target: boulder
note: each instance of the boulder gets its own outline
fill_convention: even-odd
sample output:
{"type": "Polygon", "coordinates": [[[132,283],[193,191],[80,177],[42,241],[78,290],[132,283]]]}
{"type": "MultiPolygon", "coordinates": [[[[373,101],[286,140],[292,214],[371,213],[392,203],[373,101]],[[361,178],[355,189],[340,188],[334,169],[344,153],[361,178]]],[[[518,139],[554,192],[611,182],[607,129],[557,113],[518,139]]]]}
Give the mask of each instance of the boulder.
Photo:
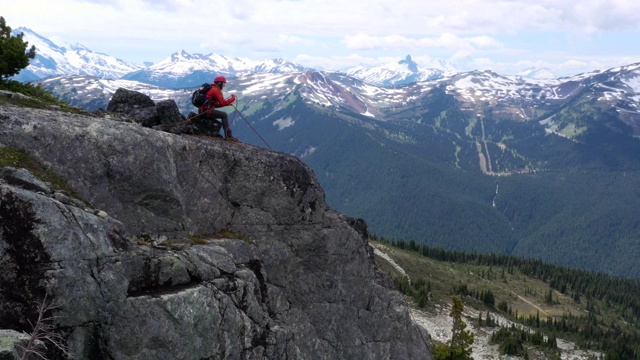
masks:
{"type": "Polygon", "coordinates": [[[34,176],[28,170],[12,167],[5,167],[0,169],[0,178],[10,184],[21,186],[29,190],[46,193],[51,193],[51,185],[47,183],[41,181],[34,176]]]}
{"type": "Polygon", "coordinates": [[[187,119],[181,114],[175,101],[171,99],[160,101],[156,104],[150,97],[141,93],[123,88],[118,88],[108,105],[107,112],[122,114],[127,115],[132,121],[140,124],[145,127],[152,127],[160,125],[175,125],[187,119]]]}
{"type": "Polygon", "coordinates": [[[122,88],[118,88],[114,94],[107,107],[107,112],[126,113],[130,113],[133,109],[155,107],[155,102],[148,96],[138,92],[122,88]]]}
{"type": "Polygon", "coordinates": [[[172,125],[187,120],[180,112],[176,103],[173,99],[166,100],[160,101],[156,104],[157,118],[157,125],[172,125]]]}

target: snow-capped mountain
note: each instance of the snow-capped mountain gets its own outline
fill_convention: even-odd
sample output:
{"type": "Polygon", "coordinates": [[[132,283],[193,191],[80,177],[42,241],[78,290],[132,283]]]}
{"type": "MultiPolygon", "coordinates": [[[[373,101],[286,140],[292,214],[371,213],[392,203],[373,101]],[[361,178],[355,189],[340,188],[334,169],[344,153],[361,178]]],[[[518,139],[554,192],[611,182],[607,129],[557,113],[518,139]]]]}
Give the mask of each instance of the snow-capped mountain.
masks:
{"type": "Polygon", "coordinates": [[[268,59],[261,61],[254,61],[249,59],[228,57],[216,54],[190,54],[183,50],[174,53],[159,63],[148,66],[133,64],[102,53],[97,53],[79,44],[69,44],[59,45],[41,36],[29,29],[22,27],[13,31],[14,34],[23,33],[24,39],[28,44],[36,46],[36,58],[31,61],[29,66],[12,79],[20,81],[32,81],[58,75],[80,75],[93,76],[105,79],[117,79],[132,80],[169,88],[183,88],[196,86],[208,81],[217,75],[222,74],[233,78],[252,73],[286,73],[313,70],[283,59],[268,59]]]}
{"type": "Polygon", "coordinates": [[[190,54],[183,50],[173,54],[168,58],[147,68],[125,75],[123,79],[143,82],[155,85],[173,88],[180,88],[193,87],[212,80],[217,75],[221,74],[232,78],[253,73],[287,73],[312,70],[282,59],[268,59],[261,62],[240,58],[232,58],[216,54],[190,54]]]}
{"type": "Polygon", "coordinates": [[[443,61],[437,61],[431,64],[433,68],[424,68],[419,66],[416,62],[412,60],[411,56],[407,54],[406,58],[396,62],[387,63],[371,67],[362,65],[347,69],[346,74],[353,77],[368,83],[383,86],[391,86],[438,79],[457,72],[451,65],[443,61]]]}
{"type": "Polygon", "coordinates": [[[529,68],[517,74],[519,76],[530,79],[555,79],[556,77],[551,71],[545,68],[529,68]]]}
{"type": "MultiPolygon", "coordinates": [[[[210,80],[218,74],[228,75],[232,81],[228,89],[250,99],[255,92],[267,98],[285,98],[294,91],[304,100],[314,104],[357,114],[381,121],[388,121],[398,118],[397,109],[402,108],[404,116],[413,107],[419,114],[428,109],[420,109],[422,100],[439,88],[461,104],[459,110],[477,116],[485,116],[490,111],[493,118],[526,121],[539,119],[541,113],[550,113],[543,123],[549,131],[570,137],[574,135],[576,123],[564,123],[551,111],[566,105],[567,101],[589,90],[597,99],[595,103],[601,110],[614,109],[622,121],[632,128],[635,136],[640,136],[640,81],[638,63],[604,71],[598,71],[557,79],[549,78],[542,69],[515,76],[504,76],[488,71],[457,72],[448,64],[437,60],[430,63],[431,68],[422,68],[409,55],[403,60],[370,68],[361,67],[352,69],[346,73],[315,71],[282,59],[256,61],[213,54],[205,55],[179,51],[157,64],[147,67],[130,64],[107,55],[96,53],[80,45],[59,46],[26,28],[18,28],[15,32],[23,32],[25,40],[36,47],[36,59],[19,76],[39,79],[57,74],[68,75],[85,75],[83,83],[99,82],[103,79],[118,79],[136,81],[122,86],[144,88],[146,83],[151,88],[162,89],[177,88],[190,89],[210,80]]],[[[188,91],[182,91],[183,98],[184,111],[188,108],[188,91]]],[[[65,100],[73,99],[74,94],[68,93],[65,100]]]]}
{"type": "Polygon", "coordinates": [[[631,136],[640,137],[640,64],[632,64],[604,71],[596,71],[559,79],[541,80],[525,79],[519,76],[503,76],[490,71],[475,71],[455,74],[430,81],[418,82],[396,88],[373,85],[340,73],[324,72],[307,72],[276,75],[270,74],[254,74],[237,79],[229,88],[247,101],[254,99],[269,98],[277,102],[283,101],[295,90],[307,103],[348,113],[353,113],[370,118],[378,122],[406,122],[408,118],[418,118],[431,111],[423,102],[441,92],[457,102],[457,110],[471,117],[486,118],[519,122],[539,121],[546,131],[563,137],[574,138],[589,126],[587,119],[562,117],[562,110],[571,108],[578,99],[589,99],[592,111],[613,111],[621,122],[629,127],[631,136]]]}
{"type": "MultiPolygon", "coordinates": [[[[294,93],[310,105],[361,115],[376,121],[404,121],[408,113],[420,114],[429,111],[421,102],[439,91],[456,100],[459,105],[458,111],[474,117],[490,117],[496,120],[507,120],[523,122],[539,119],[542,114],[551,114],[541,123],[547,130],[562,136],[571,137],[575,135],[576,122],[568,122],[553,114],[581,96],[593,96],[592,107],[604,110],[615,110],[622,121],[632,129],[635,136],[640,136],[640,64],[632,64],[627,66],[551,80],[538,80],[526,79],[519,76],[503,76],[490,71],[475,71],[455,74],[430,81],[418,82],[399,87],[377,86],[341,73],[312,71],[277,73],[249,73],[230,80],[227,92],[237,94],[241,101],[253,102],[268,99],[275,102],[275,110],[287,104],[286,98],[294,93]]],[[[96,78],[78,77],[57,77],[40,83],[46,88],[64,93],[64,88],[68,90],[63,98],[75,105],[84,106],[73,97],[92,97],[83,88],[100,88],[99,93],[105,94],[100,107],[106,107],[109,97],[119,86],[142,92],[156,100],[173,97],[185,113],[191,110],[188,100],[191,91],[170,89],[135,81],[107,81],[96,78]],[[68,91],[73,87],[78,91],[75,95],[68,91]]]]}
{"type": "Polygon", "coordinates": [[[252,68],[251,72],[256,73],[288,73],[304,71],[313,71],[314,69],[302,66],[291,62],[281,58],[276,59],[267,59],[262,62],[257,64],[252,68]]]}
{"type": "Polygon", "coordinates": [[[81,107],[88,110],[105,109],[118,88],[124,88],[128,90],[141,92],[148,96],[155,101],[159,101],[169,99],[174,99],[185,112],[193,109],[190,103],[190,96],[192,91],[181,89],[169,89],[135,81],[119,79],[103,79],[98,77],[85,75],[60,75],[50,77],[37,81],[39,85],[48,90],[71,105],[81,107]]]}
{"type": "Polygon", "coordinates": [[[55,75],[86,75],[95,76],[107,79],[114,79],[119,78],[125,74],[141,69],[143,66],[127,62],[105,54],[94,52],[79,44],[65,44],[60,46],[28,29],[23,27],[11,31],[14,34],[24,33],[23,39],[28,42],[29,46],[36,45],[36,56],[27,68],[22,70],[14,79],[20,81],[32,81],[55,75]]]}
{"type": "MultiPolygon", "coordinates": [[[[185,88],[197,86],[220,74],[233,78],[255,73],[269,73],[280,74],[315,70],[280,58],[257,61],[244,58],[230,57],[217,54],[190,54],[183,50],[174,53],[161,62],[148,66],[130,63],[105,54],[94,52],[79,44],[58,45],[29,29],[22,27],[13,31],[17,33],[23,32],[25,41],[36,46],[36,57],[31,64],[13,79],[20,81],[33,81],[56,75],[82,75],[93,76],[109,79],[119,79],[132,80],[170,88],[185,88]]],[[[404,60],[373,66],[359,66],[344,70],[347,75],[371,84],[382,86],[393,86],[438,79],[457,73],[456,69],[450,64],[441,60],[431,60],[424,66],[419,65],[408,55],[404,60]]]]}

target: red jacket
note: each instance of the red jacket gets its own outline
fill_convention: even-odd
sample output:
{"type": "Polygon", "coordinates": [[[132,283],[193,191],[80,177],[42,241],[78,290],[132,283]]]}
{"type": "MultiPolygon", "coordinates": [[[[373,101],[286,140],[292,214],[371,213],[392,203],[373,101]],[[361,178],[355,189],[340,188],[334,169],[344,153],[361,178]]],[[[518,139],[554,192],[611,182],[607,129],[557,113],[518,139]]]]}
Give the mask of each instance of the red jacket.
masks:
{"type": "Polygon", "coordinates": [[[213,108],[218,108],[227,106],[232,104],[236,99],[235,95],[233,93],[228,99],[224,99],[222,92],[214,83],[211,88],[206,94],[206,98],[209,100],[203,106],[199,108],[200,112],[209,110],[213,108]]]}

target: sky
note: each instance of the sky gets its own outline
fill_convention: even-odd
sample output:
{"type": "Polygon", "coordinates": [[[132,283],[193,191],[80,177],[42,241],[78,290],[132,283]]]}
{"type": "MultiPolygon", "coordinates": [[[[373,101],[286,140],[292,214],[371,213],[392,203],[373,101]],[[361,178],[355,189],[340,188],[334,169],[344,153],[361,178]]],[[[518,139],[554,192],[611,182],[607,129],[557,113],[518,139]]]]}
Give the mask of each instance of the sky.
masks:
{"type": "Polygon", "coordinates": [[[185,0],[0,0],[0,14],[12,29],[26,27],[57,44],[78,43],[95,52],[107,54],[132,63],[159,62],[182,50],[192,54],[212,54],[256,60],[281,58],[316,69],[338,70],[357,65],[374,65],[400,60],[409,55],[422,67],[429,68],[436,61],[446,61],[459,71],[491,70],[503,75],[515,75],[532,68],[545,69],[558,77],[611,68],[640,62],[640,1],[634,0],[454,0],[450,1],[434,0],[229,0],[225,1],[185,0]]]}

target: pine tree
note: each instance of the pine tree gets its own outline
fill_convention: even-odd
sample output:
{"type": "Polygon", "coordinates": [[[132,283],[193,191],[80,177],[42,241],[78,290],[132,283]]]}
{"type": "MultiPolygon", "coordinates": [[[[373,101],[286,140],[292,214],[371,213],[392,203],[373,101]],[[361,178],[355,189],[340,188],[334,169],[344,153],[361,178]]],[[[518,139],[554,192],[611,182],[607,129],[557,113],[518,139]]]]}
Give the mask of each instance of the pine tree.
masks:
{"type": "Polygon", "coordinates": [[[435,360],[469,360],[473,359],[471,355],[472,351],[471,346],[474,340],[474,336],[472,332],[466,330],[466,324],[462,319],[462,315],[464,307],[461,297],[456,296],[452,297],[453,304],[450,315],[453,319],[452,336],[451,340],[444,344],[439,344],[434,348],[433,355],[435,360]]]}
{"type": "Polygon", "coordinates": [[[549,305],[553,304],[553,290],[551,287],[548,292],[545,296],[545,303],[549,305]]]}
{"type": "Polygon", "coordinates": [[[11,35],[11,28],[7,26],[4,17],[0,16],[0,80],[8,79],[10,77],[18,73],[29,65],[29,60],[35,58],[36,52],[35,46],[33,46],[27,51],[28,42],[23,41],[23,34],[21,33],[16,36],[11,35]]]}

